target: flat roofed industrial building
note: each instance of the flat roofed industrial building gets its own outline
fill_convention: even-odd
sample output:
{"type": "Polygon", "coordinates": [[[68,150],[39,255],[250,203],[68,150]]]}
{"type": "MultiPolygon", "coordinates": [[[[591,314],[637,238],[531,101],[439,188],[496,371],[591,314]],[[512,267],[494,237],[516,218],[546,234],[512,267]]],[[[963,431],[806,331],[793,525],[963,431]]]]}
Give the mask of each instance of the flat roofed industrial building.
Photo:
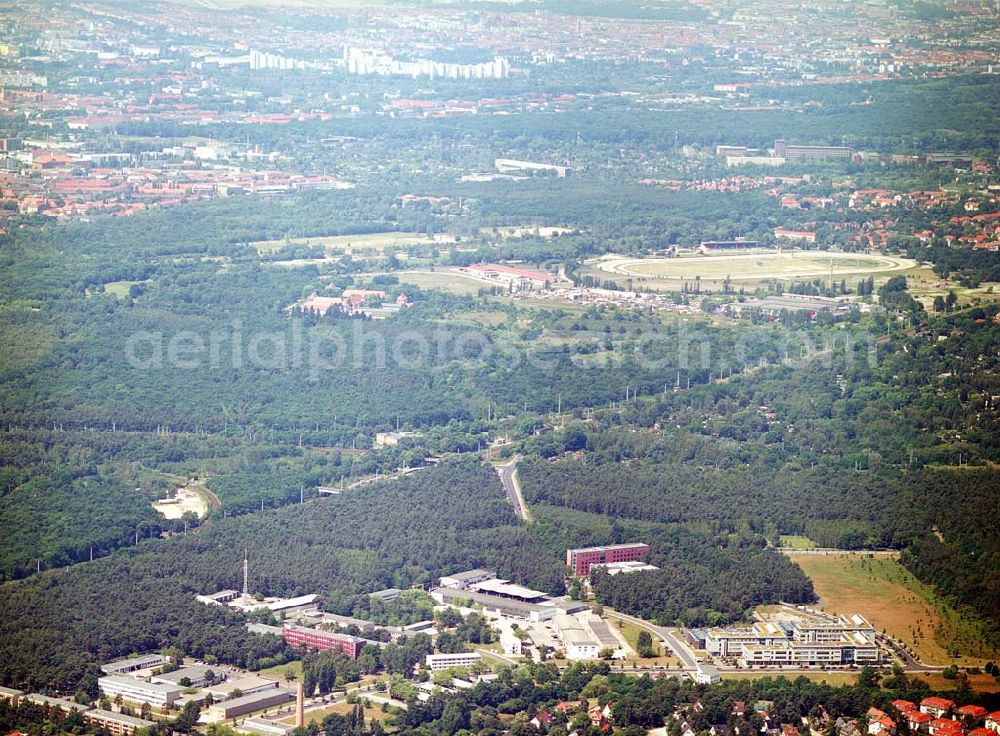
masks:
{"type": "Polygon", "coordinates": [[[600,649],[600,643],[587,629],[583,622],[574,616],[566,615],[554,616],[553,623],[566,651],[567,658],[571,660],[594,659],[598,657],[600,649]]]}
{"type": "Polygon", "coordinates": [[[610,575],[625,574],[636,572],[656,571],[660,568],[638,560],[632,561],[627,561],[607,563],[596,563],[591,565],[591,570],[598,568],[603,570],[610,575]]]}
{"type": "Polygon", "coordinates": [[[271,689],[265,691],[245,695],[212,705],[208,709],[207,719],[212,722],[233,718],[287,703],[295,699],[294,693],[280,689],[271,689]]]}
{"type": "Polygon", "coordinates": [[[182,695],[180,686],[146,682],[142,680],[116,675],[109,675],[98,679],[98,684],[101,692],[112,698],[121,694],[123,699],[138,703],[148,703],[154,706],[162,707],[171,705],[182,695]]]}
{"type": "Polygon", "coordinates": [[[242,673],[239,677],[231,679],[212,685],[207,686],[203,688],[204,692],[211,694],[215,702],[221,702],[227,699],[230,693],[238,690],[243,696],[278,688],[279,682],[249,673],[242,673]]]}
{"type": "Polygon", "coordinates": [[[369,593],[369,598],[382,601],[390,601],[398,599],[403,590],[396,588],[387,588],[385,589],[369,593]]]}
{"type": "Polygon", "coordinates": [[[200,687],[208,683],[207,675],[211,673],[214,681],[225,679],[227,674],[225,669],[204,665],[191,665],[171,672],[150,676],[150,682],[159,684],[172,685],[178,687],[185,687],[189,686],[200,687]],[[181,685],[182,680],[189,681],[187,685],[181,685]]]}
{"type": "Polygon", "coordinates": [[[471,589],[479,592],[506,598],[532,603],[540,603],[548,600],[547,593],[527,588],[507,581],[495,578],[470,585],[471,589]]]}
{"type": "Polygon", "coordinates": [[[630,543],[613,545],[571,549],[567,550],[566,563],[575,576],[584,576],[588,575],[593,564],[601,564],[641,560],[650,550],[649,545],[642,543],[630,543]]]}
{"type": "Polygon", "coordinates": [[[256,734],[263,736],[286,736],[296,729],[294,726],[258,717],[252,717],[244,719],[237,728],[237,730],[245,733],[256,734]]]}
{"type": "Polygon", "coordinates": [[[111,675],[116,674],[125,674],[145,669],[162,666],[168,662],[168,658],[159,654],[147,654],[140,656],[119,660],[103,665],[101,669],[107,674],[111,675]]]}
{"type": "Polygon", "coordinates": [[[588,605],[575,602],[562,602],[548,601],[544,604],[527,602],[476,591],[443,587],[431,589],[430,594],[433,599],[442,604],[449,605],[465,605],[469,604],[480,605],[485,611],[505,616],[533,621],[548,621],[558,614],[575,612],[588,609],[588,605]]]}
{"type": "Polygon", "coordinates": [[[483,582],[492,579],[496,577],[496,571],[481,569],[474,569],[440,577],[440,585],[444,587],[464,589],[475,584],[483,582]]]}

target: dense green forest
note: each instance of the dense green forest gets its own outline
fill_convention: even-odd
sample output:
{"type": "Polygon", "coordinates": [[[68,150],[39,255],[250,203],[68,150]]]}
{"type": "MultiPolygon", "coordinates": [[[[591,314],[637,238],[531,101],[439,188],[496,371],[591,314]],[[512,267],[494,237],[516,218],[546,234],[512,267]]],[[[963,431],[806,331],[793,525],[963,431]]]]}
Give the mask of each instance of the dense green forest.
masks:
{"type": "Polygon", "coordinates": [[[254,666],[281,653],[278,641],[246,633],[237,615],[195,602],[194,595],[237,585],[244,548],[250,550],[252,591],[261,595],[322,593],[330,609],[348,614],[358,593],[431,581],[439,575],[481,565],[535,588],[555,592],[562,589],[562,561],[516,520],[494,472],[474,461],[448,463],[360,493],[312,501],[268,513],[218,520],[200,532],[161,543],[150,541],[98,561],[3,584],[0,623],[0,682],[36,689],[75,690],[79,681],[89,691],[95,687],[100,663],[129,653],[174,646],[196,657],[212,655],[225,662],[254,666]]]}

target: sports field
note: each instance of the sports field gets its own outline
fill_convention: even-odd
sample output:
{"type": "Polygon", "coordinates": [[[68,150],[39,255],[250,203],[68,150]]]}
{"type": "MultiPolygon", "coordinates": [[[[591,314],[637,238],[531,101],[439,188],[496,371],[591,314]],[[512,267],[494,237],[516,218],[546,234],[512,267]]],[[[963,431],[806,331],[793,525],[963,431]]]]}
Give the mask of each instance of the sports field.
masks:
{"type": "Polygon", "coordinates": [[[449,270],[433,271],[408,271],[394,272],[401,284],[412,284],[422,289],[439,289],[460,295],[477,295],[481,289],[489,288],[494,284],[449,270]]]}
{"type": "Polygon", "coordinates": [[[794,555],[789,558],[801,567],[812,581],[822,609],[832,613],[859,613],[867,617],[878,630],[883,630],[905,644],[926,664],[980,665],[997,653],[989,651],[982,640],[982,624],[973,617],[958,611],[936,596],[930,588],[919,581],[894,558],[872,558],[854,555],[794,555]]]}
{"type": "Polygon", "coordinates": [[[892,256],[810,251],[784,251],[780,252],[755,252],[681,256],[673,258],[630,258],[618,256],[607,256],[587,262],[590,267],[616,276],[634,279],[673,282],[695,281],[718,282],[728,279],[734,282],[756,282],[770,280],[790,282],[798,280],[826,279],[845,280],[852,283],[872,275],[877,279],[910,270],[918,265],[914,260],[892,256]]]}

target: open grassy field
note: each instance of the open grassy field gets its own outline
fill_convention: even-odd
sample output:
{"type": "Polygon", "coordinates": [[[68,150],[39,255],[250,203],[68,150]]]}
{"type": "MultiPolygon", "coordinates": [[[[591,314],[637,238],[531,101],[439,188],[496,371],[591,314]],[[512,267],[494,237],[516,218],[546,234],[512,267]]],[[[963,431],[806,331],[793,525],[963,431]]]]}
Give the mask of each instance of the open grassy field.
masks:
{"type": "Polygon", "coordinates": [[[923,661],[930,664],[979,665],[998,654],[985,648],[981,634],[982,624],[970,614],[954,609],[935,595],[930,588],[919,581],[895,559],[844,555],[794,555],[789,558],[800,566],[812,581],[820,600],[820,608],[833,613],[859,613],[867,617],[879,630],[883,630],[906,644],[923,661]]]}
{"type": "Polygon", "coordinates": [[[979,304],[989,304],[1000,300],[1000,284],[989,282],[985,282],[974,288],[964,287],[956,281],[941,278],[930,267],[923,266],[907,273],[909,289],[914,298],[921,302],[928,311],[932,310],[934,296],[946,297],[949,291],[953,291],[957,298],[957,306],[961,308],[979,304]]]}
{"type": "Polygon", "coordinates": [[[278,249],[288,245],[320,245],[329,251],[334,250],[345,252],[382,252],[390,247],[404,249],[411,246],[420,246],[436,244],[447,245],[454,243],[453,235],[439,234],[429,237],[425,234],[413,232],[388,231],[384,232],[349,235],[296,238],[253,242],[249,244],[259,252],[266,252],[278,249]]]}
{"type": "Polygon", "coordinates": [[[425,271],[404,271],[396,273],[400,284],[412,284],[422,289],[439,289],[460,295],[477,295],[480,289],[489,288],[491,284],[451,271],[444,270],[435,272],[425,271]]]}
{"type": "MultiPolygon", "coordinates": [[[[857,678],[857,673],[848,671],[818,671],[805,673],[799,672],[790,672],[784,675],[788,679],[793,680],[801,676],[816,682],[825,682],[834,686],[853,684],[857,678]]],[[[721,676],[723,680],[751,680],[766,677],[776,678],[778,674],[771,672],[723,672],[721,676]]]]}
{"type": "Polygon", "coordinates": [[[816,547],[816,543],[807,537],[798,535],[780,535],[780,545],[782,548],[805,549],[816,547]]]}
{"type": "MultiPolygon", "coordinates": [[[[305,722],[307,726],[313,722],[321,725],[324,718],[328,715],[334,713],[345,715],[349,714],[353,710],[354,706],[346,702],[342,702],[330,706],[305,712],[305,722]]],[[[364,710],[364,716],[366,721],[376,720],[381,721],[386,719],[390,714],[382,711],[380,705],[377,704],[372,707],[366,707],[364,710]]],[[[294,715],[281,719],[280,721],[289,725],[294,725],[294,715]]]]}
{"type": "Polygon", "coordinates": [[[588,262],[588,266],[615,276],[637,279],[671,282],[693,281],[700,277],[703,283],[721,281],[727,278],[734,282],[759,282],[769,280],[789,282],[819,278],[829,279],[831,272],[836,281],[843,279],[853,283],[860,279],[873,276],[877,278],[907,271],[917,266],[915,261],[894,256],[808,251],[771,252],[686,256],[671,258],[642,258],[606,257],[588,262]]]}
{"type": "MultiPolygon", "coordinates": [[[[985,673],[975,675],[968,675],[969,688],[975,692],[1000,692],[1000,685],[994,677],[985,673]]],[[[959,684],[959,680],[951,680],[944,678],[940,673],[921,674],[919,677],[927,682],[933,690],[953,690],[958,689],[959,684]]]]}

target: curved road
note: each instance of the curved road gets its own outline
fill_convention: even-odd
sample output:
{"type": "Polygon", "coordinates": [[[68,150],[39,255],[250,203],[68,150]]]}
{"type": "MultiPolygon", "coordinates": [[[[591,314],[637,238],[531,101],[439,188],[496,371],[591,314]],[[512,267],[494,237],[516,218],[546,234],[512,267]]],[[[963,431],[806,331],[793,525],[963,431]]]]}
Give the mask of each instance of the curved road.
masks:
{"type": "Polygon", "coordinates": [[[516,456],[506,463],[497,465],[496,468],[505,491],[508,498],[512,504],[518,517],[526,521],[530,521],[531,517],[523,498],[518,480],[516,474],[519,456],[516,456]]]}
{"type": "Polygon", "coordinates": [[[668,627],[661,627],[639,618],[616,611],[608,611],[609,615],[629,622],[648,631],[662,640],[682,662],[682,669],[686,671],[694,671],[697,667],[697,660],[688,646],[682,639],[677,629],[668,627]]]}

